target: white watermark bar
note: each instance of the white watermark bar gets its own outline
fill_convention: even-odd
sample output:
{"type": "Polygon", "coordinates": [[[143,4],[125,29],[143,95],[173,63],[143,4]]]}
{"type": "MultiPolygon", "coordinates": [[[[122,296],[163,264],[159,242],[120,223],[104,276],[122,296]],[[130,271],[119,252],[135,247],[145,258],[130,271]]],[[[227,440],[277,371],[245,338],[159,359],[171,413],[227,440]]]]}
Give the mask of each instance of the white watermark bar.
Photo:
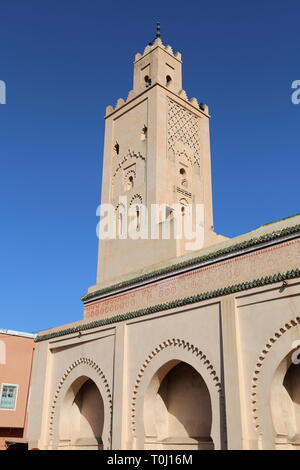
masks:
{"type": "Polygon", "coordinates": [[[169,240],[171,239],[184,241],[184,248],[188,251],[198,250],[202,248],[204,244],[204,208],[203,204],[175,204],[171,207],[166,204],[151,204],[150,208],[140,203],[136,204],[128,205],[127,196],[121,196],[116,207],[112,204],[102,204],[97,207],[96,215],[100,217],[100,221],[97,226],[96,231],[97,235],[100,240],[136,240],[140,239],[147,240],[169,240]]]}
{"type": "Polygon", "coordinates": [[[0,80],[0,104],[6,104],[6,83],[2,80],[0,80]]]}
{"type": "Polygon", "coordinates": [[[295,90],[292,94],[291,96],[291,100],[293,104],[298,105],[300,104],[300,80],[294,80],[292,83],[291,88],[295,90]]]}

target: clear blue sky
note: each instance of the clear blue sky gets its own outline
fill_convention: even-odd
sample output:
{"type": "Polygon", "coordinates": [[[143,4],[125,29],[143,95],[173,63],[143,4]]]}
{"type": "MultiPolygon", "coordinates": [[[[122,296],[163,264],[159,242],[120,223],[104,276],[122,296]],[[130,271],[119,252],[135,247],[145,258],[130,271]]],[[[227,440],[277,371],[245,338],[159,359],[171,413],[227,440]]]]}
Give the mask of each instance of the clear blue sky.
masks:
{"type": "Polygon", "coordinates": [[[299,0],[211,1],[120,1],[106,2],[94,0],[2,0],[0,22],[0,79],[7,83],[7,105],[0,105],[1,208],[0,286],[1,292],[0,327],[28,331],[34,331],[78,320],[83,316],[80,298],[95,281],[97,250],[95,210],[100,199],[102,156],[105,106],[114,105],[119,97],[125,98],[132,87],[133,58],[153,38],[155,22],[160,19],[163,41],[183,53],[184,87],[190,97],[194,96],[209,105],[212,116],[211,135],[215,230],[232,238],[265,223],[299,212],[299,141],[300,107],[291,103],[291,82],[300,78],[299,0]]]}

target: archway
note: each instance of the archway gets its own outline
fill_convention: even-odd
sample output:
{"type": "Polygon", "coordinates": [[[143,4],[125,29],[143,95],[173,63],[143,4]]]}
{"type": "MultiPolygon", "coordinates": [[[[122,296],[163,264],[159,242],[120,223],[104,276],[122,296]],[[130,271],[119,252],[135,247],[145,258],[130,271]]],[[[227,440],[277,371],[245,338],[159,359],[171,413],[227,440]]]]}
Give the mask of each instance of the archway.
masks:
{"type": "Polygon", "coordinates": [[[69,388],[62,402],[59,419],[59,440],[58,447],[67,450],[82,450],[86,449],[95,450],[103,449],[103,443],[102,438],[104,422],[104,403],[100,392],[94,381],[84,375],[75,380],[69,388]]]}
{"type": "Polygon", "coordinates": [[[202,376],[190,365],[184,361],[173,360],[163,365],[153,376],[146,391],[144,403],[145,449],[210,449],[214,449],[214,444],[211,437],[212,421],[212,410],[209,390],[202,376]]]}
{"type": "Polygon", "coordinates": [[[276,370],[272,383],[271,392],[271,407],[275,438],[275,448],[279,449],[300,450],[300,366],[292,362],[292,353],[285,357],[276,370]]]}

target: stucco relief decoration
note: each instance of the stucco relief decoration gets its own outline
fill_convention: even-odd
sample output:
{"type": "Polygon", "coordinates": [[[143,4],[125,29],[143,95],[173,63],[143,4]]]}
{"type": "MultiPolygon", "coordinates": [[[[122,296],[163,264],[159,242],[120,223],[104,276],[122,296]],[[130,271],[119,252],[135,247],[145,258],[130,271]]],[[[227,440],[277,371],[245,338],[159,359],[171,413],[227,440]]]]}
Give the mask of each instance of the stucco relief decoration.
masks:
{"type": "Polygon", "coordinates": [[[193,166],[193,161],[192,152],[188,152],[185,148],[185,150],[178,150],[177,152],[177,156],[178,160],[185,164],[193,166]]]}
{"type": "Polygon", "coordinates": [[[208,370],[214,384],[219,394],[222,390],[221,383],[213,366],[203,351],[196,347],[192,344],[184,340],[176,338],[172,338],[165,341],[161,343],[153,350],[151,352],[145,360],[140,369],[134,386],[132,399],[131,410],[131,417],[132,431],[135,432],[136,430],[136,402],[139,389],[145,371],[148,366],[155,357],[162,351],[167,348],[179,348],[186,349],[198,358],[202,363],[204,367],[208,370]]]}
{"type": "Polygon", "coordinates": [[[185,146],[192,150],[193,154],[193,164],[198,172],[200,168],[200,147],[199,124],[199,119],[192,113],[188,111],[178,104],[168,98],[168,144],[167,142],[168,155],[175,152],[175,147],[177,142],[181,142],[185,146]]]}
{"type": "Polygon", "coordinates": [[[259,415],[258,411],[259,405],[258,400],[258,396],[259,380],[262,369],[263,363],[267,356],[270,351],[277,341],[289,330],[294,327],[299,326],[300,322],[300,317],[296,317],[296,318],[292,320],[284,325],[270,337],[268,341],[265,345],[260,354],[258,358],[252,379],[251,390],[251,398],[252,410],[255,428],[259,434],[261,427],[259,420],[259,415]]]}
{"type": "Polygon", "coordinates": [[[98,365],[94,361],[90,359],[85,357],[81,357],[81,358],[72,363],[65,372],[62,377],[56,389],[52,403],[50,411],[49,424],[49,432],[50,440],[53,436],[54,419],[56,412],[56,407],[59,397],[62,388],[66,380],[71,372],[79,365],[84,364],[85,366],[93,368],[97,373],[101,379],[103,383],[104,387],[106,391],[106,397],[102,397],[104,401],[106,398],[109,408],[111,414],[112,412],[112,394],[109,386],[108,381],[104,374],[98,365]]]}
{"type": "Polygon", "coordinates": [[[120,194],[121,187],[117,190],[116,185],[117,187],[116,180],[120,175],[121,179],[121,186],[124,186],[126,178],[126,176],[130,177],[131,175],[135,180],[137,177],[137,173],[139,173],[139,178],[143,180],[145,175],[144,176],[145,170],[145,162],[146,158],[139,152],[136,152],[129,149],[126,155],[122,157],[122,158],[116,165],[113,172],[112,179],[112,188],[113,196],[115,189],[120,194]],[[141,172],[141,166],[138,168],[134,166],[129,169],[128,166],[136,162],[141,162],[143,165],[143,169],[141,172]]]}
{"type": "Polygon", "coordinates": [[[142,196],[139,194],[135,194],[131,199],[129,203],[129,207],[130,206],[134,203],[138,204],[142,204],[143,202],[142,196]]]}

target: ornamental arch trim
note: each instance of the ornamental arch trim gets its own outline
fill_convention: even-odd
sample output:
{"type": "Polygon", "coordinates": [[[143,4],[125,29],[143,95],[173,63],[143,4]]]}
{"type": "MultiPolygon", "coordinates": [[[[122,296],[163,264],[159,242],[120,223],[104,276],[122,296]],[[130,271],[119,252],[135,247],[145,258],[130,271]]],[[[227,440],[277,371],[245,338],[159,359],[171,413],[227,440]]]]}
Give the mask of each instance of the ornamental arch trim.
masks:
{"type": "Polygon", "coordinates": [[[130,201],[129,206],[130,206],[134,203],[143,204],[143,200],[141,195],[137,193],[134,195],[133,195],[130,201]]]}
{"type": "MultiPolygon", "coordinates": [[[[111,430],[112,408],[112,395],[108,381],[102,370],[92,359],[85,357],[81,357],[70,365],[64,372],[54,394],[50,410],[49,423],[49,440],[50,446],[57,439],[58,425],[57,427],[59,415],[60,402],[64,397],[64,392],[66,393],[70,385],[75,381],[77,377],[75,377],[71,384],[66,384],[72,372],[81,366],[86,366],[91,369],[95,373],[89,375],[88,370],[84,371],[79,376],[85,375],[88,378],[94,379],[90,375],[95,375],[100,378],[101,390],[99,388],[107,415],[105,419],[106,425],[106,429],[103,430],[103,435],[106,434],[106,439],[102,438],[105,444],[105,448],[109,449],[111,445],[111,430]]],[[[95,386],[98,386],[97,382],[95,386]]]]}
{"type": "MultiPolygon", "coordinates": [[[[141,418],[137,410],[140,406],[138,402],[140,398],[140,389],[142,385],[145,374],[149,365],[158,357],[161,352],[172,348],[176,352],[174,355],[174,359],[185,361],[183,353],[189,353],[195,360],[188,362],[188,357],[186,362],[193,366],[197,364],[201,366],[203,377],[210,392],[213,390],[214,397],[211,396],[211,400],[217,396],[217,401],[223,401],[223,392],[221,382],[214,367],[211,362],[203,351],[189,342],[182,339],[177,339],[173,338],[162,342],[152,350],[143,363],[139,370],[133,389],[131,404],[131,427],[133,436],[137,436],[137,429],[139,425],[137,421],[141,418]],[[181,354],[177,355],[179,351],[181,354]]],[[[220,412],[220,415],[217,420],[225,422],[223,420],[222,412],[220,412]]],[[[216,429],[221,427],[216,425],[216,429]]],[[[221,441],[218,446],[222,446],[221,441]]],[[[201,374],[199,370],[195,369],[201,374]]]]}
{"type": "MultiPolygon", "coordinates": [[[[269,339],[264,346],[257,359],[255,369],[252,377],[251,386],[251,406],[253,417],[255,429],[258,434],[261,434],[262,428],[259,417],[259,392],[260,380],[261,374],[263,370],[263,364],[269,353],[273,347],[278,341],[286,332],[292,328],[300,325],[300,317],[296,317],[285,324],[274,333],[269,339]]],[[[280,362],[279,360],[278,366],[280,362]]]]}

